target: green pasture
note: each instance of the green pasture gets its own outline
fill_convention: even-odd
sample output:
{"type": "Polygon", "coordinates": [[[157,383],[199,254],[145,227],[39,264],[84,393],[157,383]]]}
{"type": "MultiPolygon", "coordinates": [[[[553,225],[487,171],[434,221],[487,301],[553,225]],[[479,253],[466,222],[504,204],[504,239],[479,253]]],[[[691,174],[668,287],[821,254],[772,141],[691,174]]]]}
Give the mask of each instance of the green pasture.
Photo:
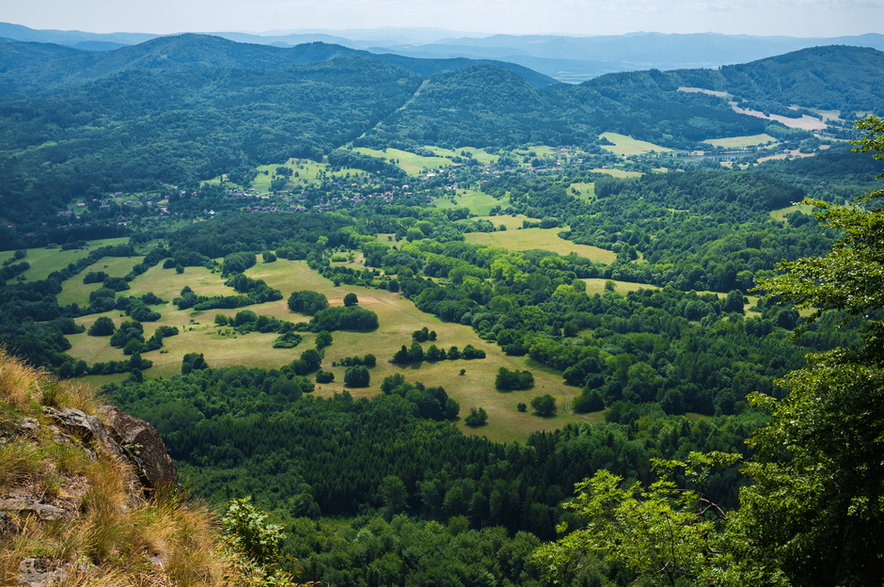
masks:
{"type": "Polygon", "coordinates": [[[588,245],[575,244],[558,236],[559,228],[542,229],[536,228],[513,230],[489,233],[470,233],[465,235],[467,243],[497,246],[511,250],[518,251],[537,249],[547,250],[562,255],[573,253],[591,260],[602,263],[612,263],[616,258],[616,254],[611,251],[588,245]]]}
{"type": "Polygon", "coordinates": [[[455,195],[448,197],[441,197],[434,200],[434,205],[438,208],[447,209],[456,207],[469,209],[471,213],[480,216],[484,216],[489,214],[491,209],[497,206],[501,207],[505,207],[509,205],[510,201],[508,196],[498,199],[481,191],[468,189],[457,189],[455,195]]]}
{"type": "Polygon", "coordinates": [[[794,212],[799,211],[806,214],[812,214],[814,207],[806,204],[795,204],[790,206],[775,210],[770,211],[771,218],[780,222],[787,222],[786,216],[794,212]]]}
{"type": "Polygon", "coordinates": [[[531,218],[525,215],[519,214],[521,215],[507,215],[485,216],[478,216],[471,219],[474,220],[487,220],[493,223],[496,227],[501,225],[505,226],[508,230],[514,230],[521,229],[524,221],[534,222],[538,222],[540,219],[531,218]]]}
{"type": "Polygon", "coordinates": [[[629,171],[616,168],[595,168],[589,171],[592,172],[606,174],[616,178],[635,178],[642,177],[644,173],[636,171],[629,171]]]}
{"type": "Polygon", "coordinates": [[[488,152],[482,149],[473,147],[462,147],[456,150],[447,149],[434,146],[424,146],[424,148],[433,152],[439,156],[449,158],[463,156],[461,153],[466,152],[473,156],[472,158],[482,164],[493,164],[497,162],[500,156],[488,152]]]}
{"type": "Polygon", "coordinates": [[[569,187],[569,193],[573,196],[579,199],[590,201],[595,198],[595,186],[594,182],[574,182],[569,187]]]}
{"type": "Polygon", "coordinates": [[[362,147],[357,147],[354,150],[368,156],[377,157],[393,162],[409,175],[415,176],[421,174],[427,170],[442,167],[449,166],[453,164],[451,160],[445,157],[431,157],[423,156],[403,150],[391,148],[387,148],[383,150],[378,150],[362,147]]]}
{"type": "Polygon", "coordinates": [[[671,152],[672,149],[664,147],[645,141],[635,139],[629,136],[611,132],[605,132],[600,135],[600,138],[605,138],[614,145],[600,145],[605,149],[617,155],[624,156],[633,156],[645,154],[651,152],[671,152]]]}
{"type": "MultiPolygon", "coordinates": [[[[360,306],[376,312],[380,323],[379,330],[369,333],[333,332],[334,343],[326,350],[323,368],[335,373],[335,383],[317,385],[317,393],[328,394],[343,391],[342,381],[345,368],[330,366],[333,362],[348,356],[372,353],[378,358],[378,366],[372,370],[372,386],[365,390],[349,390],[355,396],[375,396],[384,377],[400,371],[411,381],[421,381],[429,386],[440,385],[461,404],[461,415],[468,414],[471,407],[484,407],[489,415],[489,425],[476,432],[497,440],[525,439],[533,431],[558,428],[566,423],[586,419],[569,413],[570,403],[580,390],[563,385],[560,374],[528,366],[524,357],[508,357],[493,343],[481,340],[470,327],[446,322],[419,310],[401,294],[368,288],[343,285],[339,287],[307,267],[305,263],[279,260],[275,263],[255,266],[246,272],[250,277],[263,279],[270,285],[282,290],[286,296],[295,289],[310,289],[327,295],[331,305],[342,305],[345,293],[352,292],[358,295],[360,306]],[[397,367],[387,362],[402,344],[411,344],[411,333],[424,326],[436,331],[438,336],[437,345],[447,347],[471,344],[486,351],[486,359],[467,361],[443,361],[433,364],[425,362],[419,367],[397,367]],[[531,369],[535,376],[535,389],[504,394],[494,390],[494,379],[500,366],[512,369],[531,369]],[[549,393],[557,397],[561,416],[547,420],[516,411],[516,403],[529,403],[533,396],[549,393]],[[458,375],[462,368],[466,374],[458,375]]],[[[281,318],[294,316],[283,305],[281,318]]],[[[303,344],[292,351],[299,352],[307,345],[303,344]]]]}
{"type": "MultiPolygon", "coordinates": [[[[88,306],[90,293],[102,287],[102,283],[83,284],[83,279],[87,273],[102,271],[107,273],[109,277],[125,277],[135,265],[143,261],[144,256],[134,256],[132,257],[106,257],[89,266],[80,273],[62,283],[62,290],[58,296],[58,302],[61,306],[77,303],[82,307],[88,306]]],[[[120,293],[123,295],[133,295],[127,291],[120,293]]]]}
{"type": "MultiPolygon", "coordinates": [[[[401,294],[361,287],[344,285],[337,287],[301,262],[281,259],[273,263],[256,265],[246,272],[250,277],[263,280],[283,292],[284,299],[239,309],[198,312],[177,310],[171,303],[153,306],[162,316],[158,322],[144,323],[146,339],[161,325],[177,326],[181,334],[164,339],[164,348],[143,354],[155,364],[144,374],[149,377],[167,376],[179,373],[183,355],[190,352],[203,352],[209,365],[215,367],[238,365],[277,368],[297,358],[302,351],[313,346],[313,334],[303,332],[304,342],[292,349],[272,349],[272,343],[277,335],[256,333],[237,335],[228,328],[218,328],[213,321],[217,314],[233,315],[242,309],[295,322],[306,321],[309,317],[289,312],[286,301],[292,291],[304,289],[319,291],[328,297],[331,305],[342,305],[345,293],[357,293],[360,305],[378,314],[380,328],[372,333],[334,332],[332,345],[326,349],[323,368],[335,373],[335,382],[317,386],[316,394],[328,395],[344,391],[342,383],[345,368],[331,364],[345,357],[372,353],[379,359],[369,388],[349,390],[352,395],[359,397],[376,395],[385,376],[402,371],[410,381],[421,381],[429,386],[440,385],[461,404],[461,414],[466,415],[472,407],[482,407],[489,413],[489,425],[476,431],[464,426],[462,430],[502,441],[524,439],[534,431],[556,429],[568,423],[600,418],[601,414],[582,416],[570,413],[570,405],[580,389],[565,386],[559,373],[527,363],[525,357],[507,357],[494,343],[481,340],[469,326],[444,322],[419,310],[401,294]],[[438,333],[437,345],[447,347],[472,345],[487,351],[486,360],[424,362],[418,367],[399,368],[387,362],[401,345],[411,343],[411,332],[426,326],[438,333]],[[494,390],[494,380],[499,367],[532,370],[537,384],[533,390],[503,393],[494,390]],[[548,392],[557,398],[560,415],[549,420],[516,411],[516,405],[548,392]]],[[[186,284],[199,294],[211,295],[234,292],[224,285],[220,275],[201,268],[187,268],[182,275],[173,270],[155,267],[133,280],[130,296],[151,291],[170,302],[186,284]]],[[[101,361],[126,359],[122,351],[109,345],[110,337],[91,337],[84,333],[67,337],[72,344],[69,354],[90,364],[101,361]]],[[[75,319],[88,328],[100,315],[110,316],[117,325],[127,318],[116,311],[85,316],[75,319]]],[[[89,377],[99,383],[125,378],[121,375],[89,377]]]]}
{"type": "MultiPolygon", "coordinates": [[[[39,248],[27,249],[27,255],[22,261],[27,261],[31,267],[21,275],[28,281],[44,280],[50,274],[65,268],[69,264],[87,256],[89,252],[102,246],[126,243],[128,239],[124,237],[88,241],[82,249],[62,250],[58,248],[39,248]]],[[[13,256],[14,251],[1,251],[0,256],[0,263],[13,256]]]]}
{"type": "Polygon", "coordinates": [[[744,148],[754,146],[765,145],[777,142],[777,139],[765,133],[751,135],[713,139],[702,141],[713,146],[728,148],[744,148]]]}
{"type": "Polygon", "coordinates": [[[637,291],[643,289],[659,289],[658,287],[650,284],[612,280],[601,278],[587,278],[580,280],[586,284],[586,295],[605,294],[605,284],[610,281],[614,284],[614,292],[618,294],[623,295],[633,291],[637,291]]]}

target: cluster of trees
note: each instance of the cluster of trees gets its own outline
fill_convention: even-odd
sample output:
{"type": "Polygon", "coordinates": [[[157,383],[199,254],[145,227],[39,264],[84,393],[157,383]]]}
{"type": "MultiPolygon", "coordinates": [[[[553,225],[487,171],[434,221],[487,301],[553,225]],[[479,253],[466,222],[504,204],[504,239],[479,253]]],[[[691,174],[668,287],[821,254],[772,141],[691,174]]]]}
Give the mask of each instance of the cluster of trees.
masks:
{"type": "Polygon", "coordinates": [[[362,332],[368,332],[378,328],[378,318],[374,312],[357,306],[336,306],[322,309],[316,312],[305,328],[313,332],[343,330],[362,332]]]}
{"type": "Polygon", "coordinates": [[[217,326],[222,327],[230,327],[240,334],[245,334],[251,332],[259,332],[264,333],[273,332],[283,334],[293,332],[295,328],[295,323],[284,321],[274,317],[263,315],[259,315],[250,310],[241,310],[233,317],[220,314],[216,315],[214,321],[217,326]]]}
{"type": "Polygon", "coordinates": [[[495,386],[497,390],[502,391],[525,390],[534,387],[534,378],[532,373],[527,370],[517,371],[519,370],[511,370],[501,367],[498,371],[495,380],[495,386]]]}
{"type": "Polygon", "coordinates": [[[425,360],[429,362],[435,362],[443,360],[454,360],[463,359],[468,360],[485,358],[486,354],[484,350],[476,348],[469,344],[465,346],[462,351],[456,346],[449,347],[447,351],[435,345],[431,345],[425,352],[421,346],[415,339],[410,346],[402,345],[400,349],[395,353],[390,362],[399,365],[417,364],[425,360]]]}
{"type": "Polygon", "coordinates": [[[313,316],[319,311],[328,307],[328,300],[323,294],[308,290],[294,291],[288,299],[287,303],[290,311],[297,312],[313,316]]]}

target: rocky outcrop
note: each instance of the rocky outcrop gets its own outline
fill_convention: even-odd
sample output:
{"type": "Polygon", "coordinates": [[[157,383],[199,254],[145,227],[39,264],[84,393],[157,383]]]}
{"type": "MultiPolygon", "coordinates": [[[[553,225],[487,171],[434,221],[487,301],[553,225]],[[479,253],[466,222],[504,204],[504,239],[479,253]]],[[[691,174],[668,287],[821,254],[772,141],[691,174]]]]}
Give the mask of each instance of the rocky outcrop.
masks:
{"type": "Polygon", "coordinates": [[[113,406],[102,406],[99,411],[106,420],[112,437],[136,467],[139,476],[148,488],[159,489],[175,484],[177,480],[177,468],[167,452],[165,444],[154,427],[145,421],[125,413],[113,406]]]}
{"type": "MultiPolygon", "coordinates": [[[[42,408],[43,422],[35,418],[22,418],[12,430],[7,429],[0,442],[7,442],[17,437],[38,445],[44,437],[52,437],[52,442],[82,450],[91,461],[108,458],[131,465],[120,470],[130,472],[127,480],[130,508],[143,503],[145,497],[159,489],[166,489],[176,485],[177,470],[156,430],[147,422],[129,415],[112,406],[102,406],[98,411],[101,418],[73,408],[63,409],[45,406],[42,408]]],[[[66,478],[66,498],[57,497],[48,504],[42,490],[38,486],[25,482],[0,492],[0,545],[8,537],[20,533],[27,518],[49,523],[60,522],[75,523],[82,513],[79,499],[88,489],[82,478],[66,478]]],[[[34,587],[47,585],[62,584],[70,578],[71,565],[59,566],[53,561],[26,557],[19,565],[15,584],[34,587]]]]}

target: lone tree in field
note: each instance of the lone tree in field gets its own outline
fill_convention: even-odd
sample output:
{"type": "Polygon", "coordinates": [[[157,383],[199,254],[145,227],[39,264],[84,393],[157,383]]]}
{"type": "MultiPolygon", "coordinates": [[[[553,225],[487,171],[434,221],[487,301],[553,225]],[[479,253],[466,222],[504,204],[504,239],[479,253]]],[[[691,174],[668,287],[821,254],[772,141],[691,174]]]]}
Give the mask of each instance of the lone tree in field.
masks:
{"type": "Polygon", "coordinates": [[[347,387],[358,388],[368,387],[370,380],[370,371],[364,366],[357,366],[349,367],[345,372],[344,379],[344,383],[347,387]]]}
{"type": "Polygon", "coordinates": [[[348,307],[358,305],[358,298],[355,293],[349,292],[344,296],[343,301],[344,305],[348,307]]]}
{"type": "Polygon", "coordinates": [[[87,334],[90,336],[108,336],[114,334],[116,328],[112,320],[108,317],[102,316],[95,321],[89,329],[87,334]]]}

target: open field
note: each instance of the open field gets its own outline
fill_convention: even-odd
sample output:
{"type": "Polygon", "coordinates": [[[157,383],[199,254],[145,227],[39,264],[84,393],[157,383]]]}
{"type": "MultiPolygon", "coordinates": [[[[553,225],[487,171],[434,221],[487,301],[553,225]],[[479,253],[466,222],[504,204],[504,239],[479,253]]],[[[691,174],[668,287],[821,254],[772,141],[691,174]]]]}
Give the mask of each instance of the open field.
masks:
{"type": "MultiPolygon", "coordinates": [[[[508,440],[525,437],[535,430],[558,428],[565,423],[585,419],[569,413],[570,403],[580,390],[563,385],[560,374],[529,367],[523,357],[508,357],[494,344],[481,340],[469,326],[443,322],[434,316],[421,312],[408,300],[399,294],[362,287],[342,285],[338,287],[308,268],[303,262],[279,261],[274,263],[255,266],[246,273],[251,277],[263,279],[271,286],[282,290],[286,296],[295,289],[310,289],[327,295],[331,305],[341,305],[345,294],[352,291],[358,295],[360,306],[373,311],[379,316],[380,328],[373,333],[333,332],[333,345],[327,349],[323,368],[335,373],[336,382],[317,386],[317,393],[328,394],[342,391],[343,367],[331,367],[331,363],[347,356],[362,355],[370,352],[378,357],[378,366],[372,370],[372,386],[366,390],[350,390],[354,396],[374,395],[385,376],[401,371],[410,381],[421,381],[429,386],[440,385],[461,404],[461,415],[468,414],[471,407],[484,407],[489,415],[489,424],[476,432],[497,440],[508,440]],[[413,367],[399,368],[387,362],[402,344],[411,344],[411,332],[425,326],[438,333],[438,346],[463,348],[467,343],[486,350],[487,358],[473,361],[443,361],[433,364],[425,362],[418,368],[413,367]],[[504,394],[494,390],[494,379],[499,366],[514,369],[531,369],[535,376],[535,389],[504,394]],[[515,410],[519,401],[527,403],[535,396],[549,393],[557,397],[561,416],[546,420],[515,410]],[[459,376],[460,369],[466,369],[465,375],[459,376]]],[[[292,321],[292,315],[282,302],[282,313],[267,312],[292,321]]],[[[303,344],[292,350],[298,353],[308,345],[303,344]]]]}
{"type": "Polygon", "coordinates": [[[579,280],[586,284],[586,295],[604,294],[605,290],[605,284],[610,281],[614,284],[614,292],[618,294],[624,295],[632,291],[637,291],[643,289],[659,289],[659,287],[650,284],[630,282],[600,278],[588,278],[579,280]]]}
{"type": "Polygon", "coordinates": [[[716,146],[726,148],[744,148],[752,146],[764,145],[777,142],[777,139],[763,132],[762,134],[750,135],[706,140],[702,142],[716,146]]]}
{"type": "MultiPolygon", "coordinates": [[[[62,291],[58,296],[58,303],[63,306],[75,303],[86,307],[89,303],[89,296],[91,292],[102,287],[102,283],[83,284],[83,279],[87,273],[102,271],[107,273],[109,277],[125,277],[135,265],[141,262],[144,258],[142,255],[132,257],[106,257],[89,266],[85,270],[62,283],[62,291]]],[[[132,295],[128,291],[120,293],[123,295],[132,295]]]]}
{"type": "Polygon", "coordinates": [[[595,186],[594,182],[574,182],[569,187],[569,193],[579,199],[590,201],[595,198],[595,186]]]}
{"type": "Polygon", "coordinates": [[[558,236],[559,228],[542,229],[538,228],[516,230],[508,230],[503,232],[483,233],[470,233],[465,235],[467,243],[497,246],[517,251],[536,249],[548,250],[561,255],[573,253],[599,263],[612,263],[616,258],[616,254],[611,251],[588,245],[575,244],[558,236]]]}
{"type": "MultiPolygon", "coordinates": [[[[30,263],[30,268],[22,274],[25,280],[32,281],[45,279],[51,273],[63,269],[69,264],[87,256],[89,252],[102,246],[126,243],[128,239],[123,237],[89,241],[83,249],[63,250],[59,248],[41,248],[27,249],[27,256],[21,260],[30,263]]],[[[13,256],[14,251],[2,251],[0,255],[0,263],[13,256]]]]}
{"type": "Polygon", "coordinates": [[[441,147],[431,146],[422,147],[437,154],[438,156],[447,158],[461,156],[462,151],[471,154],[472,158],[482,164],[495,164],[500,156],[489,153],[483,149],[472,147],[463,147],[456,150],[446,149],[441,147]]]}
{"type": "MultiPolygon", "coordinates": [[[[494,344],[481,340],[469,326],[444,322],[419,310],[401,294],[355,286],[336,286],[299,261],[279,260],[273,263],[257,265],[246,272],[250,277],[263,280],[282,291],[285,299],[238,309],[197,312],[177,310],[171,303],[152,307],[162,315],[158,322],[144,324],[146,339],[161,325],[177,326],[182,333],[165,339],[163,349],[143,354],[155,364],[144,374],[149,377],[168,376],[179,372],[183,354],[190,352],[202,352],[211,367],[242,365],[270,368],[279,367],[298,357],[302,351],[313,346],[313,334],[303,333],[304,341],[293,349],[272,349],[272,343],[277,335],[254,333],[244,335],[224,334],[213,323],[216,314],[232,315],[243,309],[295,322],[306,321],[308,317],[290,312],[285,301],[293,290],[308,289],[324,293],[332,305],[341,305],[345,294],[352,291],[359,297],[359,305],[378,314],[380,328],[373,333],[333,332],[333,345],[325,349],[323,368],[335,373],[335,382],[317,386],[316,394],[327,395],[343,391],[344,367],[333,367],[332,363],[348,356],[372,353],[378,358],[378,366],[372,370],[371,388],[349,390],[356,397],[376,395],[385,376],[401,371],[410,381],[420,381],[429,386],[442,385],[450,395],[460,403],[462,417],[473,407],[483,407],[489,414],[489,424],[475,431],[461,424],[465,432],[479,434],[501,441],[524,439],[534,431],[556,429],[568,423],[601,418],[601,413],[582,416],[570,413],[570,404],[580,390],[564,385],[558,373],[528,363],[525,357],[508,357],[494,344]],[[424,363],[419,367],[399,368],[387,362],[401,345],[411,343],[411,333],[424,326],[437,331],[439,347],[473,345],[486,351],[487,359],[424,363]],[[536,383],[533,390],[502,393],[495,390],[494,379],[500,367],[532,370],[536,383]],[[545,419],[517,411],[516,405],[548,392],[558,399],[559,417],[545,419]]],[[[233,293],[224,285],[220,276],[201,268],[187,268],[183,274],[176,274],[174,270],[155,267],[133,281],[131,295],[152,291],[170,301],[184,285],[190,285],[198,294],[233,293]]],[[[84,333],[68,337],[72,344],[71,356],[91,362],[125,359],[120,349],[109,347],[109,337],[90,337],[84,333]]],[[[100,384],[125,378],[126,374],[88,378],[100,384]]],[[[101,315],[79,317],[76,322],[89,326],[101,315]]],[[[105,313],[118,325],[127,318],[113,311],[105,313]]]]}
{"type": "Polygon", "coordinates": [[[415,154],[410,152],[392,148],[387,148],[382,151],[363,147],[358,147],[353,150],[369,156],[381,158],[393,162],[404,171],[408,174],[414,176],[419,175],[427,170],[452,165],[453,163],[450,159],[443,157],[428,157],[415,154]]]}
{"type": "Polygon", "coordinates": [[[635,178],[642,177],[644,173],[637,171],[629,171],[616,168],[595,168],[590,171],[609,175],[618,178],[635,178]]]}
{"type": "Polygon", "coordinates": [[[664,147],[645,141],[635,139],[629,136],[611,132],[605,132],[600,135],[600,138],[604,138],[615,144],[612,145],[600,145],[605,149],[617,155],[624,156],[632,156],[639,155],[651,152],[671,152],[672,149],[664,147]]]}
{"type": "Polygon", "coordinates": [[[802,204],[795,204],[790,206],[775,210],[770,211],[770,215],[775,221],[786,222],[786,216],[796,211],[802,212],[806,214],[811,214],[813,211],[813,206],[802,204]]]}
{"type": "Polygon", "coordinates": [[[478,216],[472,219],[475,220],[487,220],[493,223],[496,227],[502,225],[506,226],[507,230],[512,230],[521,229],[524,221],[536,222],[540,219],[531,218],[521,214],[519,215],[507,215],[485,216],[478,216]]]}
{"type": "Polygon", "coordinates": [[[433,203],[438,208],[446,209],[458,207],[464,207],[469,209],[474,215],[484,216],[489,214],[492,208],[497,207],[507,207],[510,203],[508,195],[499,200],[483,192],[469,189],[458,189],[453,197],[449,198],[447,197],[435,199],[433,203]]]}

